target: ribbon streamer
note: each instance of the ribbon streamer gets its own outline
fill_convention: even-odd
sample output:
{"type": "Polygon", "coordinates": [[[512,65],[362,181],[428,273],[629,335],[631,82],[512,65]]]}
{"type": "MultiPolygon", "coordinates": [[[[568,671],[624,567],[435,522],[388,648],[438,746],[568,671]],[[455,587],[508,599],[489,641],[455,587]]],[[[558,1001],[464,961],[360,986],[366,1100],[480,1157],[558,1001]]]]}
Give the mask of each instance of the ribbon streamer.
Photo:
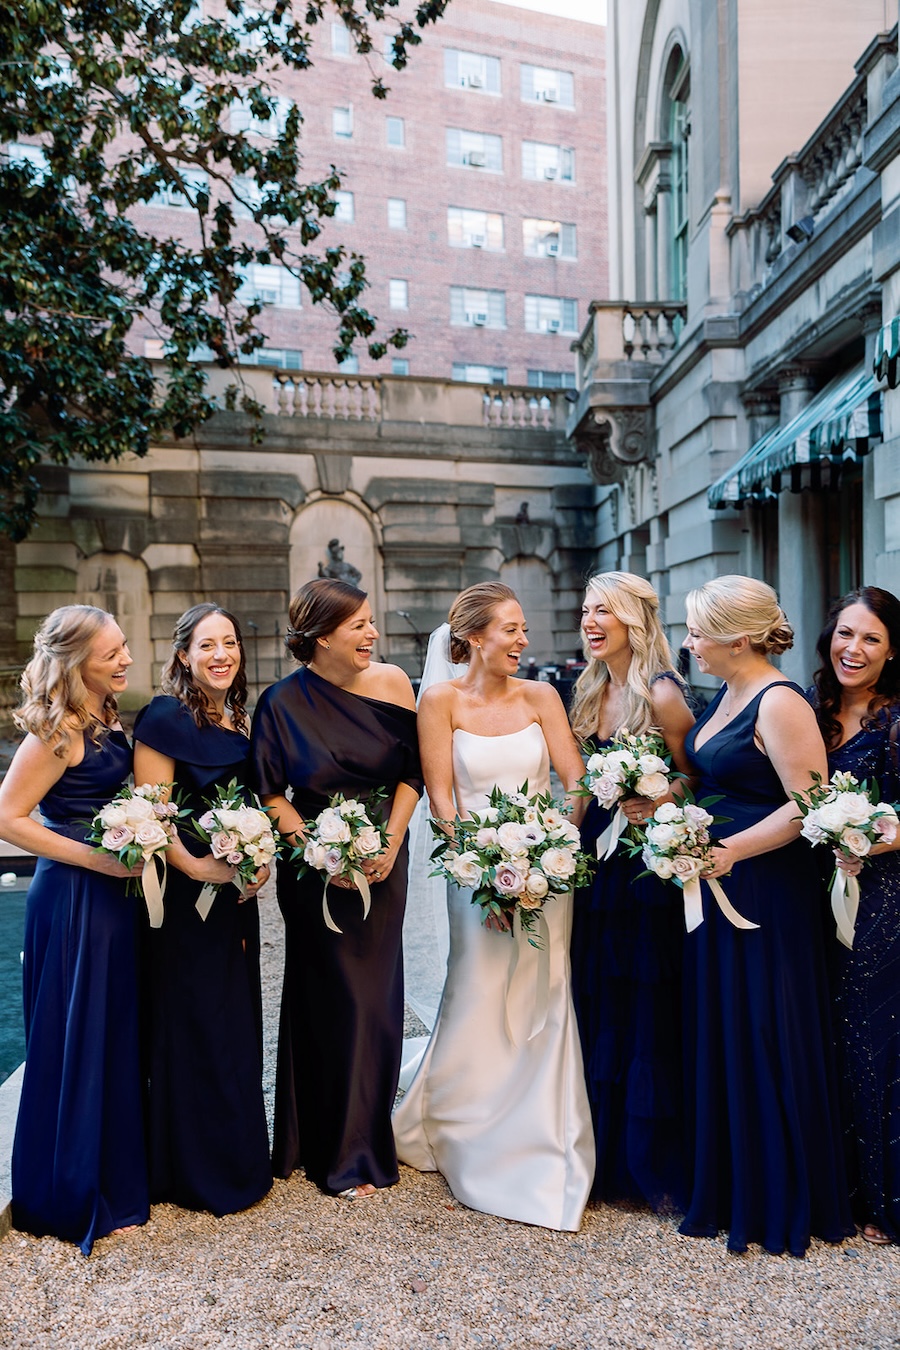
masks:
{"type": "Polygon", "coordinates": [[[218,891],[218,884],[205,883],[202,888],[195,903],[195,908],[201,920],[205,922],[207,918],[218,891]]]}
{"type": "Polygon", "coordinates": [[[144,861],[141,876],[141,884],[146,904],[151,928],[158,929],[162,926],[164,914],[163,902],[166,880],[166,862],[163,856],[153,855],[144,861]],[[160,859],[162,869],[161,876],[157,873],[155,862],[156,856],[160,859]]]}
{"type": "MultiPolygon", "coordinates": [[[[687,932],[693,932],[704,920],[700,885],[701,877],[696,877],[683,884],[685,922],[687,932]]],[[[707,883],[724,917],[737,928],[745,930],[758,929],[760,925],[746,919],[734,909],[717,879],[704,879],[707,883]]]]}
{"type": "MultiPolygon", "coordinates": [[[[363,920],[367,919],[371,906],[371,893],[368,881],[364,873],[354,869],[350,874],[350,878],[361,894],[363,905],[363,920]]],[[[327,928],[336,933],[341,934],[344,933],[334,921],[329,908],[327,892],[331,877],[326,874],[322,900],[323,917],[327,928]]]]}
{"type": "Polygon", "coordinates": [[[612,855],[616,848],[620,837],[627,825],[627,819],[621,807],[617,807],[615,814],[610,823],[598,839],[596,849],[598,859],[605,861],[612,855]]]}
{"type": "Polygon", "coordinates": [[[549,931],[542,910],[534,911],[536,932],[532,934],[540,944],[536,949],[528,940],[528,934],[522,925],[518,909],[514,912],[512,936],[513,942],[505,1003],[505,1029],[510,1042],[515,1046],[534,1039],[545,1027],[549,1010],[550,963],[549,953],[549,931]],[[530,1019],[528,1015],[529,1002],[531,1006],[530,1019]]]}
{"type": "Polygon", "coordinates": [[[855,926],[860,898],[860,891],[858,879],[845,873],[842,869],[836,868],[830,894],[832,912],[836,922],[837,936],[843,945],[852,951],[855,935],[855,926]]]}

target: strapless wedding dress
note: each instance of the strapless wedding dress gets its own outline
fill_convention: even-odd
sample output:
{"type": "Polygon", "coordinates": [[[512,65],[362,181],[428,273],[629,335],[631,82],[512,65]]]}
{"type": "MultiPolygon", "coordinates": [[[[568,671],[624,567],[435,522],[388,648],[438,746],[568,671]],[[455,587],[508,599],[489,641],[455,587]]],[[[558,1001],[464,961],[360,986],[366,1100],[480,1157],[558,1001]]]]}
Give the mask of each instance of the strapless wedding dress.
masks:
{"type": "MultiPolygon", "coordinates": [[[[446,983],[436,1023],[418,1072],[393,1117],[399,1160],[422,1171],[441,1171],[456,1198],[473,1209],[553,1229],[578,1230],[593,1180],[595,1149],[579,1039],[570,993],[571,895],[551,897],[543,907],[549,935],[544,957],[523,938],[486,929],[469,890],[448,886],[450,953],[446,983]],[[533,1033],[533,1016],[541,959],[550,965],[547,1015],[541,1030],[533,1033]]],[[[534,723],[518,732],[488,738],[457,729],[453,736],[454,790],[460,814],[482,809],[493,786],[515,791],[527,781],[530,794],[549,788],[549,757],[541,725],[534,723]]]]}

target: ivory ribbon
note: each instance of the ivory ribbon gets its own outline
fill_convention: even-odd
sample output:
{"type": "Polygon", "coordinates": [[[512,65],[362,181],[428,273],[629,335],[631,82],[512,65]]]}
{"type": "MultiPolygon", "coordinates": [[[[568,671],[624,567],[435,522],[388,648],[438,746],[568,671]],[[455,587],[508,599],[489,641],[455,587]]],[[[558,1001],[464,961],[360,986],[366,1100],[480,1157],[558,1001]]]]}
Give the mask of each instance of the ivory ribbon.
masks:
{"type": "Polygon", "coordinates": [[[149,918],[150,927],[156,929],[162,926],[164,914],[163,902],[166,880],[166,862],[164,856],[153,855],[145,860],[141,875],[141,883],[149,918]],[[158,856],[161,863],[161,877],[157,872],[155,860],[158,856]]]}
{"type": "MultiPolygon", "coordinates": [[[[364,873],[353,869],[350,876],[361,895],[363,904],[363,920],[367,919],[371,906],[371,894],[368,881],[364,873]]],[[[330,912],[327,895],[328,887],[331,877],[326,874],[322,900],[323,916],[326,926],[332,931],[339,934],[343,932],[335,922],[330,912]]]]}
{"type": "Polygon", "coordinates": [[[544,1029],[549,1009],[550,960],[549,955],[549,930],[542,910],[535,911],[535,930],[532,934],[541,945],[536,948],[529,943],[527,930],[523,928],[518,908],[513,917],[513,944],[505,1004],[505,1028],[510,1041],[515,1047],[531,1040],[544,1029]],[[528,1016],[529,1003],[531,1007],[530,1020],[528,1016]]]}
{"type": "MultiPolygon", "coordinates": [[[[195,903],[195,908],[201,920],[205,922],[221,886],[230,883],[205,883],[195,903]]],[[[235,879],[233,884],[237,886],[241,897],[245,897],[247,893],[247,888],[238,874],[235,879]]]]}
{"type": "Polygon", "coordinates": [[[848,948],[852,950],[855,934],[855,925],[859,906],[860,892],[858,879],[845,873],[842,869],[836,867],[830,895],[832,912],[836,922],[838,939],[848,948]]]}
{"type": "MultiPolygon", "coordinates": [[[[701,878],[696,877],[683,884],[685,921],[687,932],[693,932],[704,920],[700,884],[701,878]]],[[[718,880],[703,878],[707,883],[723,915],[737,928],[747,930],[758,929],[759,925],[748,920],[737,912],[727,898],[718,880]]]]}
{"type": "Polygon", "coordinates": [[[614,852],[620,837],[627,825],[627,817],[619,806],[610,823],[598,839],[596,848],[597,858],[606,861],[614,852]]]}

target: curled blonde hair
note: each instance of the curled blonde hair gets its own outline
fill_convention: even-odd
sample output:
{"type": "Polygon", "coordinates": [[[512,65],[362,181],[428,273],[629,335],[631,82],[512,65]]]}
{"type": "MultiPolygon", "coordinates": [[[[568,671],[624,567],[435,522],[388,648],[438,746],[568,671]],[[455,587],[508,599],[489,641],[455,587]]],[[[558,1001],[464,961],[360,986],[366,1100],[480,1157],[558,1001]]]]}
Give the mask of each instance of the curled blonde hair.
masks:
{"type": "Polygon", "coordinates": [[[750,577],[732,574],[712,579],[688,594],[686,600],[688,623],[712,641],[725,645],[746,636],[755,652],[767,656],[779,655],[793,646],[793,630],[780,606],[775,590],[766,583],[750,577]]]}
{"type": "MultiPolygon", "coordinates": [[[[663,672],[673,673],[681,686],[670,646],[663,631],[659,615],[659,599],[653,587],[642,577],[621,570],[594,575],[587,583],[586,596],[596,596],[616,618],[626,625],[632,653],[625,690],[622,726],[633,734],[645,732],[653,725],[651,683],[663,672]]],[[[576,680],[570,716],[573,732],[582,744],[597,731],[602,700],[610,677],[606,662],[592,658],[588,644],[582,633],[582,643],[588,664],[576,680]]]]}
{"type": "MultiPolygon", "coordinates": [[[[54,610],[43,622],[34,637],[34,653],[22,674],[20,682],[24,700],[13,716],[18,728],[36,736],[61,757],[65,754],[74,736],[90,729],[95,740],[99,740],[97,720],[87,708],[88,693],[81,677],[81,669],[88,658],[97,635],[108,622],[115,622],[114,616],[99,608],[87,605],[67,605],[54,610]]],[[[117,700],[111,694],[106,696],[103,707],[103,726],[110,726],[117,718],[117,700]]]]}
{"type": "Polygon", "coordinates": [[[450,628],[450,661],[455,664],[467,663],[470,659],[471,652],[469,639],[484,630],[490,622],[498,605],[509,600],[518,602],[518,598],[511,588],[500,582],[482,582],[469,587],[458,595],[451,605],[448,617],[450,628]]]}

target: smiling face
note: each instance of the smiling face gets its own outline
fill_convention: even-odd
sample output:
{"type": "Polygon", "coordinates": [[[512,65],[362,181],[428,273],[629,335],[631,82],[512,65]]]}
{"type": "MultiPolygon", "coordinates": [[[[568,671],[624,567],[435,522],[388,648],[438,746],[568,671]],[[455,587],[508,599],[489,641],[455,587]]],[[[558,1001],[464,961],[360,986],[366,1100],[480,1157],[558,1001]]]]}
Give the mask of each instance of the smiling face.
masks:
{"type": "Polygon", "coordinates": [[[860,692],[871,696],[883,672],[885,662],[895,654],[890,645],[888,630],[882,621],[862,603],[854,603],[839,613],[830,645],[831,662],[837,679],[845,693],[860,692]]]}
{"type": "Polygon", "coordinates": [[[688,610],[687,621],[687,635],[683,645],[693,656],[701,673],[709,673],[716,677],[723,678],[728,669],[727,646],[703,634],[697,626],[696,617],[688,610]]]}
{"type": "Polygon", "coordinates": [[[181,660],[189,669],[194,683],[213,704],[222,703],[240,668],[241,649],[232,621],[222,614],[212,612],[197,623],[187,647],[181,656],[181,660]]]}
{"type": "Polygon", "coordinates": [[[489,670],[499,675],[514,675],[517,671],[522,653],[528,645],[527,627],[521,606],[514,600],[503,600],[497,604],[487,625],[482,632],[471,635],[469,640],[472,647],[477,651],[489,670]]]}
{"type": "Polygon", "coordinates": [[[581,629],[589,648],[592,659],[617,664],[624,660],[629,664],[632,656],[628,625],[614,615],[608,606],[609,602],[600,591],[589,588],[586,593],[581,613],[581,629]]]}
{"type": "Polygon", "coordinates": [[[351,671],[358,672],[368,669],[371,662],[373,645],[379,634],[374,622],[371,606],[366,599],[350,617],[338,625],[316,649],[315,659],[327,658],[332,662],[337,662],[351,671]]]}
{"type": "Polygon", "coordinates": [[[89,654],[81,668],[81,677],[91,702],[97,709],[102,708],[105,699],[110,695],[119,696],[127,687],[127,669],[134,662],[129,652],[126,639],[120,627],[114,620],[110,620],[101,627],[91,645],[89,654]]]}

